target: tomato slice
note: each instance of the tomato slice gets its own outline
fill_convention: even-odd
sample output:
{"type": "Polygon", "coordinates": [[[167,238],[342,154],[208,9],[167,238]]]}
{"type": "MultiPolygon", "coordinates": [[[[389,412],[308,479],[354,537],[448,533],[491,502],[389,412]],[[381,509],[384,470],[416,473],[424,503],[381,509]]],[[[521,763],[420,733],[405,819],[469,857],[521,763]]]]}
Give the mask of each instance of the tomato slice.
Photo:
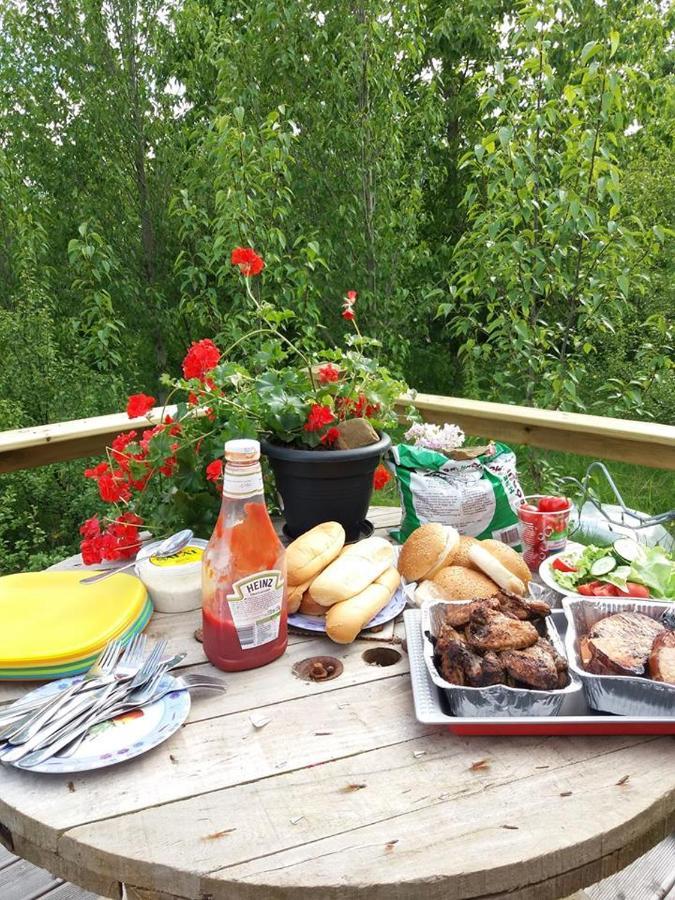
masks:
{"type": "Polygon", "coordinates": [[[641,598],[646,599],[650,598],[650,591],[646,586],[635,583],[627,582],[627,590],[625,591],[617,587],[617,596],[641,598]]]}
{"type": "Polygon", "coordinates": [[[581,584],[577,586],[577,592],[584,596],[593,596],[593,590],[591,584],[581,584]]]}
{"type": "Polygon", "coordinates": [[[538,510],[541,512],[557,512],[568,511],[570,504],[568,499],[562,497],[550,496],[542,497],[538,500],[538,510]]]}
{"type": "Polygon", "coordinates": [[[553,568],[559,571],[568,573],[577,571],[576,567],[566,562],[560,558],[556,558],[552,564],[552,568],[553,568]]]}
{"type": "Polygon", "coordinates": [[[613,597],[617,596],[618,590],[615,586],[607,583],[600,583],[597,587],[593,588],[593,596],[600,597],[604,596],[609,597],[613,597]]]}

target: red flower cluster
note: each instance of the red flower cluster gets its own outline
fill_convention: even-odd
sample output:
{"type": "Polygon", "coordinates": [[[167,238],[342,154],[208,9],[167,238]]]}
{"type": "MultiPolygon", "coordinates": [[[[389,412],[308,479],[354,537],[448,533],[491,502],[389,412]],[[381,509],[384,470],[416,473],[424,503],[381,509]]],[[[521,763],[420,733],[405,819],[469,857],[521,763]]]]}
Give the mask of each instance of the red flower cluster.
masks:
{"type": "MultiPolygon", "coordinates": [[[[97,481],[100,497],[106,504],[130,501],[133,490],[142,491],[153,473],[147,458],[153,437],[168,428],[170,436],[177,436],[181,429],[180,424],[174,423],[171,417],[167,417],[164,424],[159,424],[143,431],[140,441],[136,442],[137,432],[133,431],[118,435],[112,442],[110,454],[110,462],[104,461],[92,468],[85,469],[84,475],[97,481]]],[[[171,455],[165,458],[158,471],[166,476],[171,476],[177,463],[175,452],[178,448],[179,444],[175,442],[170,445],[171,455]]]]}
{"type": "Polygon", "coordinates": [[[308,415],[307,420],[304,426],[304,431],[318,431],[335,420],[335,417],[330,407],[326,405],[317,404],[313,404],[308,415]]]}
{"type": "Polygon", "coordinates": [[[318,369],[318,377],[320,383],[327,383],[338,382],[340,375],[340,369],[333,364],[329,363],[318,369]]]}
{"type": "Polygon", "coordinates": [[[375,470],[373,478],[373,485],[375,490],[380,490],[386,486],[386,485],[392,478],[390,473],[383,464],[379,464],[375,470]]]}
{"type": "Polygon", "coordinates": [[[327,446],[332,446],[340,435],[339,429],[335,427],[331,427],[321,438],[321,443],[327,446]]]}
{"type": "Polygon", "coordinates": [[[153,408],[156,402],[156,398],[141,393],[130,396],[128,399],[126,411],[129,418],[133,418],[145,416],[149,410],[153,408]]]}
{"type": "Polygon", "coordinates": [[[216,483],[222,479],[223,475],[223,463],[222,459],[215,459],[206,468],[206,480],[216,483]]]}
{"type": "Polygon", "coordinates": [[[372,418],[377,416],[381,409],[380,404],[370,404],[366,396],[361,392],[355,401],[349,398],[337,398],[336,403],[336,407],[339,419],[342,420],[349,418],[372,418]]]}
{"type": "Polygon", "coordinates": [[[113,521],[102,532],[100,522],[97,516],[92,517],[84,522],[80,529],[83,539],[81,543],[81,550],[83,561],[86,565],[98,564],[103,560],[120,560],[134,557],[140,548],[139,527],[142,523],[142,519],[134,513],[128,512],[123,514],[113,521]]]}
{"type": "Polygon", "coordinates": [[[265,264],[262,258],[251,248],[237,247],[232,251],[231,258],[232,265],[238,265],[242,274],[247,277],[258,275],[263,269],[265,264]]]}
{"type": "Polygon", "coordinates": [[[183,361],[182,366],[183,372],[186,379],[196,378],[206,383],[206,373],[212,370],[217,365],[220,360],[220,352],[214,343],[209,339],[204,339],[192,343],[183,361]]]}
{"type": "Polygon", "coordinates": [[[350,289],[343,300],[343,308],[342,317],[347,320],[355,320],[355,314],[353,308],[357,298],[357,292],[350,289]]]}

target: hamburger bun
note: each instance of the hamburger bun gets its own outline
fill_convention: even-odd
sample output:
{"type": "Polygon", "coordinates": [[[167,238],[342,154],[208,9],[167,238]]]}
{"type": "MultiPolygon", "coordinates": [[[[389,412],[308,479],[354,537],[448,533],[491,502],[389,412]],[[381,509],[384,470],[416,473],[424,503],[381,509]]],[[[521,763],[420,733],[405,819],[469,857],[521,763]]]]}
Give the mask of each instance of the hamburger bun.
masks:
{"type": "Polygon", "coordinates": [[[461,534],[455,554],[452,561],[452,564],[459,566],[470,568],[475,568],[474,564],[469,560],[468,553],[471,546],[472,546],[480,542],[474,537],[461,534]]]}
{"type": "Polygon", "coordinates": [[[484,574],[501,588],[517,595],[524,596],[526,592],[526,584],[507,568],[479,542],[470,548],[469,555],[471,560],[484,574]]]}
{"type": "Polygon", "coordinates": [[[499,587],[490,579],[478,571],[461,566],[451,565],[440,570],[432,580],[443,592],[445,599],[453,600],[476,599],[485,599],[495,595],[499,592],[499,587]]]}
{"type": "Polygon", "coordinates": [[[454,555],[459,542],[458,532],[451,526],[443,525],[439,523],[427,523],[416,529],[408,538],[401,549],[398,561],[397,567],[402,577],[408,581],[419,581],[433,577],[440,569],[451,564],[454,560],[454,555]]]}
{"type": "Polygon", "coordinates": [[[508,545],[496,540],[487,539],[480,542],[481,546],[488,550],[498,561],[513,574],[520,579],[527,585],[531,579],[531,573],[521,554],[508,545]]]}

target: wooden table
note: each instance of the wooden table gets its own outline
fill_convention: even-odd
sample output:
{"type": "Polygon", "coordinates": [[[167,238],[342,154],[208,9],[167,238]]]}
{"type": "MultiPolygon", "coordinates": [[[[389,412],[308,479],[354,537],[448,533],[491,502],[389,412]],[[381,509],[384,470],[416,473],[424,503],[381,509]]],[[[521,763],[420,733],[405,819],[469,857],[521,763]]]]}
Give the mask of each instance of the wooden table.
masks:
{"type": "MultiPolygon", "coordinates": [[[[622,868],[666,836],[675,825],[675,744],[670,736],[464,738],[415,722],[405,650],[395,640],[389,645],[402,656],[387,668],[366,664],[362,653],[373,645],[360,640],[344,648],[323,639],[291,635],[287,655],[263,669],[226,677],[227,694],[195,698],[187,724],[164,745],[140,758],[114,768],[80,776],[50,777],[0,767],[0,837],[9,849],[65,879],[101,894],[118,898],[124,881],[130,900],[166,900],[170,898],[333,900],[361,897],[371,900],[482,898],[534,900],[563,897],[622,868]],[[292,673],[294,663],[325,653],[338,658],[345,668],[339,679],[320,683],[304,682],[292,673]],[[262,728],[254,725],[255,712],[270,719],[262,728]]],[[[187,650],[186,669],[210,668],[192,635],[199,622],[198,612],[170,616],[155,614],[147,633],[168,639],[171,651],[187,650]]],[[[0,703],[22,693],[21,687],[0,686],[0,703]]],[[[379,525],[392,524],[392,511],[377,513],[379,525]]]]}

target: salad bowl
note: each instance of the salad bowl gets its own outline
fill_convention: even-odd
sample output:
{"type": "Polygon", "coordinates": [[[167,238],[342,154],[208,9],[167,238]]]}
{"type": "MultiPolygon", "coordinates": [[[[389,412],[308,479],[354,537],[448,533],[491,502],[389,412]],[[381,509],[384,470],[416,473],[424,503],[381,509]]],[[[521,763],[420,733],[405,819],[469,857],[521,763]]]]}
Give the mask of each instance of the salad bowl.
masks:
{"type": "Polygon", "coordinates": [[[539,569],[539,576],[544,584],[567,597],[593,597],[621,599],[654,600],[675,600],[675,559],[661,547],[650,547],[624,537],[610,546],[604,547],[569,542],[564,550],[545,559],[539,569]]]}

